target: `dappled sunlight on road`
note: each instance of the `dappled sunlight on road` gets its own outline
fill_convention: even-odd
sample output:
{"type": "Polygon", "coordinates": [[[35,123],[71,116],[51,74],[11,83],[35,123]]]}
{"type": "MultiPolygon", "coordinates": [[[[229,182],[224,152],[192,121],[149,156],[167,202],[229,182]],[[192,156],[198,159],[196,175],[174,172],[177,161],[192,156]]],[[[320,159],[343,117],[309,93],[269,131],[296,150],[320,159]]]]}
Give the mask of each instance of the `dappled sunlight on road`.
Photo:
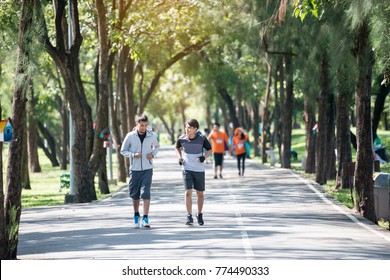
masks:
{"type": "MultiPolygon", "coordinates": [[[[126,185],[110,197],[102,201],[86,204],[36,208],[24,210],[22,214],[18,252],[20,259],[216,259],[390,259],[390,242],[374,232],[380,231],[377,226],[359,218],[369,229],[361,227],[338,209],[339,205],[333,207],[320,198],[318,194],[289,170],[262,166],[247,159],[245,177],[238,177],[235,158],[225,157],[224,179],[213,179],[214,174],[212,164],[206,164],[206,186],[204,212],[205,226],[185,226],[186,213],[184,203],[184,192],[181,173],[173,146],[163,147],[154,162],[155,166],[152,189],[152,200],[150,212],[151,229],[133,229],[131,200],[128,196],[126,185]]],[[[193,207],[196,213],[196,196],[194,192],[193,207]]]]}

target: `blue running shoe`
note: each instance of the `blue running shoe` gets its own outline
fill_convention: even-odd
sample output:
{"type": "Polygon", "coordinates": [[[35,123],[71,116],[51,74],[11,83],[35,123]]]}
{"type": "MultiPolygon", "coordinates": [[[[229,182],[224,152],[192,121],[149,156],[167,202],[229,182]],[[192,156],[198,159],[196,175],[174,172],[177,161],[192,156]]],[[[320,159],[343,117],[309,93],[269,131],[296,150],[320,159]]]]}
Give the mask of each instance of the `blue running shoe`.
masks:
{"type": "Polygon", "coordinates": [[[148,217],[143,217],[142,223],[142,227],[146,228],[150,228],[149,220],[148,217]]]}
{"type": "Polygon", "coordinates": [[[139,215],[135,215],[134,218],[134,228],[137,229],[140,227],[140,217],[139,215]]]}

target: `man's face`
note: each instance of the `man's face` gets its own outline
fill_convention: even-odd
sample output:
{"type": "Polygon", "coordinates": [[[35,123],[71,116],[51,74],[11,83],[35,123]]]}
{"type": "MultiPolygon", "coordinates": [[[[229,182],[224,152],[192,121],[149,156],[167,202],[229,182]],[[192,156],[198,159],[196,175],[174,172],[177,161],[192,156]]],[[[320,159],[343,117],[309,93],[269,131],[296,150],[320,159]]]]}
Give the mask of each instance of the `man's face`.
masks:
{"type": "Polygon", "coordinates": [[[146,132],[148,124],[148,122],[138,122],[137,125],[138,132],[141,134],[144,134],[146,132]]]}
{"type": "Polygon", "coordinates": [[[186,134],[189,136],[193,136],[196,131],[196,128],[189,126],[191,125],[186,124],[185,129],[186,134]]]}
{"type": "Polygon", "coordinates": [[[214,125],[213,129],[215,129],[213,130],[218,132],[219,130],[219,126],[218,125],[214,125]]]}

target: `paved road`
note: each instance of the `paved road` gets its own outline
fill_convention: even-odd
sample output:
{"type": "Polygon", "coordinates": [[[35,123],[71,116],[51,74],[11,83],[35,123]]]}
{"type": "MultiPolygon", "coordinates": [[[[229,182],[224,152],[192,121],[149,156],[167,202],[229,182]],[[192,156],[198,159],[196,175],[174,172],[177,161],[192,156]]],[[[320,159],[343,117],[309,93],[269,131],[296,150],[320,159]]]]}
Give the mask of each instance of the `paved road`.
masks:
{"type": "Polygon", "coordinates": [[[264,167],[251,160],[247,161],[247,169],[245,177],[238,177],[235,159],[226,158],[224,179],[213,179],[212,164],[207,164],[206,177],[206,187],[204,213],[205,225],[188,227],[185,222],[184,194],[181,179],[181,171],[176,159],[173,146],[163,147],[155,161],[155,165],[150,218],[152,229],[132,229],[132,210],[126,187],[105,200],[87,204],[78,204],[27,209],[22,211],[18,251],[18,258],[24,260],[37,259],[41,260],[90,259],[116,260],[141,259],[157,260],[176,259],[184,260],[203,259],[219,260],[226,259],[305,260],[335,260],[339,259],[358,260],[390,260],[390,233],[365,220],[354,215],[351,211],[329,198],[325,197],[315,184],[288,170],[264,167]]]}

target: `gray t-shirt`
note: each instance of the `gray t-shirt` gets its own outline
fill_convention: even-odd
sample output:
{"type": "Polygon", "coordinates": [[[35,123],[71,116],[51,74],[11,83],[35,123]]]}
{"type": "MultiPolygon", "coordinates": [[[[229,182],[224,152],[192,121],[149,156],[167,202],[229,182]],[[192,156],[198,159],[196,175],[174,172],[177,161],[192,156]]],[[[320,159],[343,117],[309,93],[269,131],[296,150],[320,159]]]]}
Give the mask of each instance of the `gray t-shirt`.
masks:
{"type": "Polygon", "coordinates": [[[195,138],[191,139],[187,135],[183,135],[179,137],[176,143],[176,148],[182,150],[182,155],[184,162],[184,169],[186,170],[198,172],[205,172],[204,163],[198,162],[197,158],[204,155],[204,150],[211,150],[211,145],[207,138],[201,135],[196,134],[195,138]]]}

